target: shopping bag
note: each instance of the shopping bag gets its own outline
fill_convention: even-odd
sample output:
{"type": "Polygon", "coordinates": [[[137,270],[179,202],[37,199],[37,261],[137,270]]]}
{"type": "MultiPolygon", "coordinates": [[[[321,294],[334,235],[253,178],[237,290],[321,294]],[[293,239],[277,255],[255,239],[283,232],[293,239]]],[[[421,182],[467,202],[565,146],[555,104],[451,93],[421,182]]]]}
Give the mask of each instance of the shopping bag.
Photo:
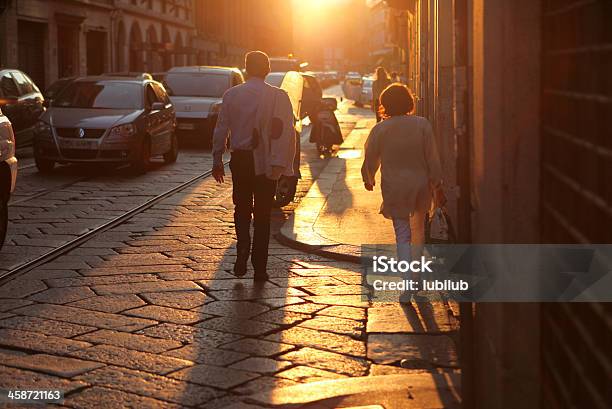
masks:
{"type": "Polygon", "coordinates": [[[451,244],[456,242],[456,235],[451,221],[445,209],[440,206],[425,214],[425,241],[429,244],[451,244]]]}

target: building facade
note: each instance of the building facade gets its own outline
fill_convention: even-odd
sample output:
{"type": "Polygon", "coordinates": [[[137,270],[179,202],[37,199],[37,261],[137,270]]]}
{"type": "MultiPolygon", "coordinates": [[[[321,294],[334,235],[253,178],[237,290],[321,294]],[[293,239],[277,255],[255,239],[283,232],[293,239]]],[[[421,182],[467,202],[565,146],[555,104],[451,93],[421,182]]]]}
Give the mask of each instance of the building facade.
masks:
{"type": "Polygon", "coordinates": [[[250,49],[261,49],[272,55],[286,55],[291,52],[293,43],[291,2],[276,0],[237,0],[233,1],[183,0],[0,0],[0,66],[20,69],[30,75],[40,88],[45,88],[58,78],[100,74],[106,72],[162,72],[174,66],[193,64],[208,64],[242,66],[245,52],[250,49]]]}
{"type": "Polygon", "coordinates": [[[264,51],[271,56],[285,56],[293,52],[293,17],[292,2],[280,0],[237,0],[229,1],[207,0],[196,0],[195,5],[197,35],[194,39],[194,50],[198,64],[242,66],[245,52],[255,49],[264,51]]]}
{"type": "Polygon", "coordinates": [[[369,9],[368,28],[368,41],[369,59],[372,66],[384,66],[389,72],[394,71],[402,74],[409,83],[416,81],[417,70],[410,64],[418,61],[418,56],[414,53],[418,52],[417,42],[418,34],[418,23],[416,19],[418,3],[416,1],[390,2],[383,0],[367,0],[366,3],[369,9]]]}
{"type": "Polygon", "coordinates": [[[30,75],[40,87],[46,87],[57,78],[98,74],[111,71],[143,71],[152,72],[161,71],[175,65],[183,65],[192,61],[191,40],[195,32],[193,2],[189,0],[102,0],[80,1],[3,0],[0,18],[0,65],[21,69],[30,75]]]}
{"type": "MultiPolygon", "coordinates": [[[[445,168],[447,187],[456,191],[449,197],[461,243],[612,243],[612,162],[609,114],[612,110],[612,90],[609,79],[609,49],[612,36],[612,2],[605,0],[582,1],[500,0],[386,0],[382,7],[394,7],[414,14],[418,28],[417,43],[408,40],[410,65],[416,67],[414,87],[420,99],[417,110],[433,122],[445,168]]],[[[606,340],[612,336],[609,303],[465,303],[461,305],[461,355],[463,408],[605,408],[610,406],[609,380],[612,360],[606,340]]]]}

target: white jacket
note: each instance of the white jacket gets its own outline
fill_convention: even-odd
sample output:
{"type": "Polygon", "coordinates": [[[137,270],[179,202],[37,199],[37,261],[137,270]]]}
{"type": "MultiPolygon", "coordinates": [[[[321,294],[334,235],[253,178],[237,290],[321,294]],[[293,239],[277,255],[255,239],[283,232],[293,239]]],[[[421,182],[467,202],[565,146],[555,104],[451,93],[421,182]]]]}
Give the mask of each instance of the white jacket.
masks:
{"type": "Polygon", "coordinates": [[[294,159],[296,152],[295,146],[296,142],[295,120],[291,103],[288,94],[282,89],[266,84],[263,98],[257,112],[256,121],[256,128],[259,138],[253,151],[254,157],[255,175],[266,174],[269,178],[272,174],[272,166],[279,166],[284,168],[282,175],[291,177],[294,173],[293,168],[294,159]]]}

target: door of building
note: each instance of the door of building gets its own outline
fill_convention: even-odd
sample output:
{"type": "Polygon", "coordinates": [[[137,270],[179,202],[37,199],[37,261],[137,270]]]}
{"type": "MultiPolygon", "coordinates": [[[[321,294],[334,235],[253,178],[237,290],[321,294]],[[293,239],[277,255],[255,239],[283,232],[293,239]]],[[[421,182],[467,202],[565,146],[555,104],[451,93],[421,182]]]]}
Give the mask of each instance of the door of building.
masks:
{"type": "Polygon", "coordinates": [[[44,51],[46,47],[46,40],[47,24],[18,20],[18,54],[19,68],[30,76],[34,81],[37,86],[41,89],[45,89],[45,68],[44,51]]]}
{"type": "Polygon", "coordinates": [[[61,24],[57,26],[58,66],[58,75],[60,78],[74,76],[78,75],[79,71],[78,66],[78,57],[79,53],[78,38],[78,26],[69,24],[65,25],[61,24]]]}
{"type": "Polygon", "coordinates": [[[87,75],[97,75],[101,74],[105,71],[106,49],[106,39],[107,37],[106,32],[90,30],[86,35],[87,61],[87,75]]]}

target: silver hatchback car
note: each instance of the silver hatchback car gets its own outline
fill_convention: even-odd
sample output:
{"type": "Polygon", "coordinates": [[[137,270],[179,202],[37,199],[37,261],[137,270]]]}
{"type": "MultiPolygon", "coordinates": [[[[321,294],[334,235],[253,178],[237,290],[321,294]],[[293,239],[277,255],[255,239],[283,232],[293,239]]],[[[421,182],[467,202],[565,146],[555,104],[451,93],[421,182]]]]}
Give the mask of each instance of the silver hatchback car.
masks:
{"type": "Polygon", "coordinates": [[[101,162],[130,163],[136,172],[145,173],[149,167],[151,157],[162,154],[166,162],[175,162],[178,154],[178,146],[175,131],[176,121],[174,108],[162,84],[147,78],[133,78],[100,76],[78,78],[62,90],[54,99],[50,107],[40,118],[35,127],[34,144],[34,154],[37,167],[42,172],[51,171],[56,163],[85,162],[101,162]]]}

